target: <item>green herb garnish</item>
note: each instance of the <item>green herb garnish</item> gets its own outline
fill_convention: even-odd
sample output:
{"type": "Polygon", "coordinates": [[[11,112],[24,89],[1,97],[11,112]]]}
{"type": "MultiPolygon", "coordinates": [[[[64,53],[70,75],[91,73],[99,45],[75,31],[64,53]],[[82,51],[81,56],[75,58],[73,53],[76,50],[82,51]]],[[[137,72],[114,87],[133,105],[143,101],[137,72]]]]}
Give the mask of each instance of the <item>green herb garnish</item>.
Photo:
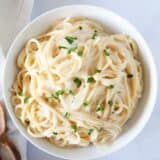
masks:
{"type": "Polygon", "coordinates": [[[67,54],[71,54],[71,52],[76,50],[77,49],[77,45],[74,45],[69,48],[68,49],[67,54]]]}
{"type": "Polygon", "coordinates": [[[58,97],[54,94],[56,93],[52,93],[50,98],[53,98],[58,99],[58,97]]]}
{"type": "Polygon", "coordinates": [[[67,36],[66,35],[65,40],[70,44],[72,44],[74,41],[75,39],[76,41],[77,37],[67,36]]]}
{"type": "Polygon", "coordinates": [[[75,125],[71,125],[71,128],[75,131],[73,132],[77,132],[77,126],[75,125]]]}
{"type": "Polygon", "coordinates": [[[79,51],[78,50],[77,55],[81,57],[83,55],[83,51],[79,51]]]}
{"type": "Polygon", "coordinates": [[[102,70],[98,69],[96,69],[97,74],[98,73],[101,73],[102,70]]]}
{"type": "Polygon", "coordinates": [[[114,109],[114,111],[117,111],[119,108],[119,106],[115,106],[114,109]]]}
{"type": "Polygon", "coordinates": [[[60,95],[62,95],[66,92],[63,90],[60,90],[56,91],[56,92],[51,94],[51,98],[52,97],[56,99],[58,99],[60,95]]]}
{"type": "Polygon", "coordinates": [[[89,102],[87,101],[86,100],[83,104],[85,107],[89,105],[89,102]]]}
{"type": "Polygon", "coordinates": [[[24,100],[24,104],[27,104],[29,101],[29,97],[25,97],[24,100]]]}
{"type": "Polygon", "coordinates": [[[129,74],[128,73],[127,78],[132,78],[133,76],[133,74],[129,74]]]}
{"type": "Polygon", "coordinates": [[[92,77],[88,77],[87,82],[90,83],[94,83],[95,81],[96,80],[92,77]]]}
{"type": "Polygon", "coordinates": [[[79,30],[82,30],[82,26],[79,26],[79,30]]]}
{"type": "Polygon", "coordinates": [[[110,107],[113,105],[113,101],[111,100],[109,100],[108,103],[110,107]]]}
{"type": "Polygon", "coordinates": [[[77,77],[75,78],[74,78],[73,82],[75,83],[77,87],[80,87],[81,85],[81,80],[77,77]]]}
{"type": "Polygon", "coordinates": [[[112,84],[107,87],[109,89],[113,89],[114,88],[114,84],[113,86],[112,84]]]}
{"type": "Polygon", "coordinates": [[[99,105],[96,109],[96,112],[102,111],[100,112],[104,111],[104,106],[103,105],[99,105]]]}
{"type": "Polygon", "coordinates": [[[58,98],[61,94],[62,95],[66,92],[63,90],[59,90],[55,92],[55,94],[58,98]]]}
{"type": "Polygon", "coordinates": [[[21,97],[24,95],[22,94],[24,93],[20,92],[16,94],[21,97]]]}
{"type": "Polygon", "coordinates": [[[71,90],[69,90],[69,94],[74,95],[73,91],[71,90]]]}
{"type": "Polygon", "coordinates": [[[57,132],[53,132],[54,135],[58,135],[58,133],[57,132]]]}
{"type": "Polygon", "coordinates": [[[134,49],[133,44],[131,43],[129,43],[130,47],[133,52],[134,49]]]}
{"type": "Polygon", "coordinates": [[[59,49],[69,49],[65,46],[58,46],[59,49]]]}
{"type": "Polygon", "coordinates": [[[104,55],[109,56],[110,56],[110,54],[107,49],[104,49],[103,51],[104,55]]]}
{"type": "Polygon", "coordinates": [[[65,118],[69,118],[70,114],[69,112],[66,112],[64,116],[65,118]]]}
{"type": "Polygon", "coordinates": [[[75,44],[74,44],[69,48],[65,46],[60,46],[57,48],[62,49],[66,49],[67,50],[67,54],[71,54],[71,52],[76,50],[77,49],[77,45],[75,44]]]}
{"type": "Polygon", "coordinates": [[[89,129],[88,134],[89,136],[93,133],[94,129],[89,129]]]}
{"type": "Polygon", "coordinates": [[[92,39],[95,39],[97,35],[97,30],[94,30],[94,32],[92,36],[92,39]]]}

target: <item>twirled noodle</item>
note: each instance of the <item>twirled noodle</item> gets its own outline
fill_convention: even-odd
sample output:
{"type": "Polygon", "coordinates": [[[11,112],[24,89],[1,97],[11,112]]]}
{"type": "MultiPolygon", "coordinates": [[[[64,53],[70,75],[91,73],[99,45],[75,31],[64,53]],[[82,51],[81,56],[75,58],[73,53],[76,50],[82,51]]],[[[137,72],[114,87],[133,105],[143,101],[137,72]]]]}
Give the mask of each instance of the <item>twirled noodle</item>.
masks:
{"type": "Polygon", "coordinates": [[[123,126],[131,116],[137,104],[138,99],[141,97],[142,87],[142,69],[137,57],[138,53],[137,47],[134,41],[128,36],[121,34],[112,34],[106,33],[104,29],[96,23],[88,19],[75,17],[77,18],[69,18],[58,20],[48,32],[35,38],[30,39],[22,50],[17,60],[17,65],[19,69],[17,76],[12,88],[12,103],[17,117],[27,129],[28,132],[31,136],[39,138],[46,138],[51,142],[61,147],[82,146],[87,146],[92,143],[93,144],[110,143],[118,136],[123,126]]]}

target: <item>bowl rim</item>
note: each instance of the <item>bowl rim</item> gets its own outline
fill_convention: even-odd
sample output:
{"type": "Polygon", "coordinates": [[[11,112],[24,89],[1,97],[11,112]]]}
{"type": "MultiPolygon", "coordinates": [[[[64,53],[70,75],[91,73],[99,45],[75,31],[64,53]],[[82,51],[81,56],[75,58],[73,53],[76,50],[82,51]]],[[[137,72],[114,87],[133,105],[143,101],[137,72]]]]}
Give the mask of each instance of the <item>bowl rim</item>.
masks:
{"type": "MultiPolygon", "coordinates": [[[[73,5],[67,5],[52,9],[48,11],[43,13],[27,24],[19,33],[16,37],[9,49],[7,54],[6,61],[7,62],[9,58],[12,53],[12,48],[14,48],[16,44],[18,39],[21,37],[22,33],[26,31],[33,24],[41,18],[46,16],[60,9],[61,10],[65,10],[69,9],[73,7],[80,7],[91,8],[97,10],[102,10],[111,15],[115,18],[119,19],[126,23],[129,27],[133,29],[135,33],[139,38],[142,42],[145,49],[145,53],[146,51],[150,57],[150,67],[153,70],[151,74],[154,78],[152,80],[152,94],[149,98],[147,105],[148,106],[143,114],[143,120],[142,122],[142,117],[139,121],[139,122],[136,127],[132,128],[130,132],[128,132],[126,141],[118,145],[113,148],[107,153],[100,156],[95,156],[95,158],[99,158],[117,151],[125,146],[135,138],[142,130],[148,121],[154,108],[157,96],[158,84],[157,72],[152,53],[150,49],[145,41],[141,35],[132,24],[125,19],[114,12],[105,8],[93,5],[80,4],[77,4],[73,5]]],[[[31,138],[23,131],[18,123],[16,123],[16,116],[11,112],[10,108],[10,104],[7,99],[7,94],[5,88],[5,75],[7,68],[7,64],[6,62],[5,65],[3,72],[2,91],[3,96],[6,106],[8,112],[13,122],[18,130],[30,143],[46,153],[47,153],[53,156],[66,159],[66,157],[62,155],[56,154],[58,153],[48,151],[45,147],[41,146],[40,146],[35,142],[33,142],[31,138]]]]}

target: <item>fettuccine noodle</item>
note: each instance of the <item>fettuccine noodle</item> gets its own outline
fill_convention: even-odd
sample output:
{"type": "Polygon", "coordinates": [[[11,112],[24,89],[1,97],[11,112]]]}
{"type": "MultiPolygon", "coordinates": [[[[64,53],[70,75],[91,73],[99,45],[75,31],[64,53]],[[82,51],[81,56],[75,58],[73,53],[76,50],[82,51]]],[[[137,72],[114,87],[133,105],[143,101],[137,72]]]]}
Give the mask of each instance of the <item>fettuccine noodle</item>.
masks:
{"type": "Polygon", "coordinates": [[[142,70],[141,65],[138,59],[138,50],[136,44],[129,36],[122,34],[109,34],[101,26],[94,22],[85,18],[76,17],[58,20],[53,25],[46,33],[34,38],[30,39],[20,53],[17,59],[17,65],[19,70],[12,88],[13,93],[11,99],[17,117],[26,128],[30,135],[37,138],[45,138],[56,145],[63,147],[84,146],[108,143],[112,142],[120,133],[124,125],[131,116],[141,95],[143,83],[142,82],[142,70]]]}

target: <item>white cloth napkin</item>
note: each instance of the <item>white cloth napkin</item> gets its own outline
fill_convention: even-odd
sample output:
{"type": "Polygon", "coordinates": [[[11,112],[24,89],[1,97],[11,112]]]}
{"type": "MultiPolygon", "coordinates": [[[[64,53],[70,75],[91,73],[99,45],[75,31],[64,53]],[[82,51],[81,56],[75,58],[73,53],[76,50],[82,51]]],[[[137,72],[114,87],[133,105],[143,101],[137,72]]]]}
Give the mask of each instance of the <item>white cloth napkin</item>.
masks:
{"type": "MultiPolygon", "coordinates": [[[[0,0],[0,68],[1,70],[5,60],[5,57],[6,55],[10,45],[19,31],[29,22],[34,0],[0,0]],[[3,51],[3,55],[2,53],[3,51]]],[[[7,116],[7,124],[9,129],[8,131],[8,135],[10,138],[15,144],[20,152],[22,159],[23,160],[27,160],[27,143],[25,139],[20,134],[16,129],[12,122],[11,121],[8,115],[7,116]]],[[[1,86],[0,89],[0,101],[3,102],[1,90],[1,86]]],[[[0,78],[2,78],[2,76],[0,73],[0,78]]]]}

